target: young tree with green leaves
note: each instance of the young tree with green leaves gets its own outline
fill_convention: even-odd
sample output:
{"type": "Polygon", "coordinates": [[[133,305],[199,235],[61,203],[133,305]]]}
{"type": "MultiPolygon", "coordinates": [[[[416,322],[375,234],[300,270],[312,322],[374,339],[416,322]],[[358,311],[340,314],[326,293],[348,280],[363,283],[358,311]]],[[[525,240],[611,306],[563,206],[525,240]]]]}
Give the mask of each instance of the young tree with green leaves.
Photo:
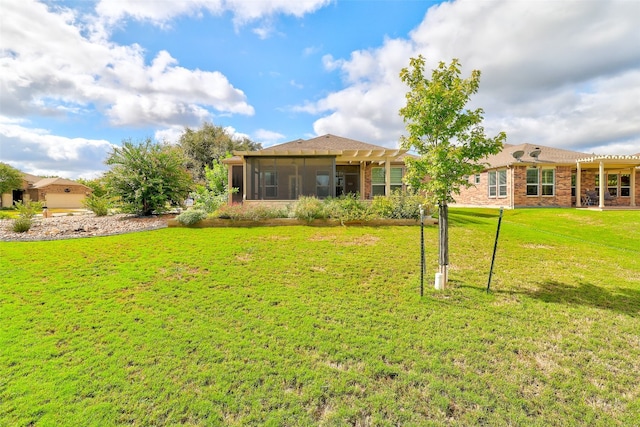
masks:
{"type": "MultiPolygon", "coordinates": [[[[22,173],[8,164],[0,163],[0,195],[22,188],[23,182],[23,178],[22,173]]],[[[2,202],[1,197],[0,198],[0,207],[2,202]]]]}
{"type": "Polygon", "coordinates": [[[168,206],[180,206],[186,198],[193,185],[193,180],[184,167],[184,160],[179,151],[167,144],[155,143],[149,138],[139,143],[134,143],[130,140],[123,141],[122,147],[115,147],[108,157],[105,163],[112,168],[103,176],[110,194],[119,198],[122,204],[123,211],[145,216],[166,211],[168,206]]]}
{"type": "Polygon", "coordinates": [[[258,150],[262,148],[261,144],[254,142],[247,138],[238,140],[231,137],[227,131],[222,127],[205,122],[200,129],[193,130],[186,126],[184,133],[180,137],[178,145],[184,154],[187,168],[191,173],[196,181],[202,182],[206,179],[205,174],[205,167],[213,168],[215,163],[225,158],[230,153],[235,150],[244,151],[249,151],[258,150]]]}
{"type": "Polygon", "coordinates": [[[410,59],[410,67],[401,69],[400,78],[410,89],[406,96],[406,105],[399,111],[405,122],[408,135],[401,138],[402,148],[415,151],[420,157],[416,159],[407,158],[408,171],[406,180],[412,187],[424,190],[430,202],[438,205],[439,221],[439,268],[446,284],[448,280],[448,203],[454,201],[453,194],[460,194],[460,187],[472,185],[465,177],[481,172],[486,166],[480,161],[487,156],[498,153],[502,148],[507,135],[503,131],[491,138],[486,136],[482,124],[484,111],[480,108],[469,110],[465,108],[472,95],[478,92],[481,71],[473,70],[470,77],[464,79],[460,77],[461,73],[459,60],[455,59],[448,65],[442,62],[432,71],[431,80],[425,76],[425,60],[421,55],[410,59]]]}
{"type": "Polygon", "coordinates": [[[229,189],[228,171],[227,166],[223,164],[219,161],[215,161],[212,168],[205,166],[205,185],[197,185],[196,191],[192,192],[191,196],[194,200],[194,208],[202,210],[209,214],[214,212],[223,205],[227,203],[229,194],[237,192],[237,188],[229,189]]]}

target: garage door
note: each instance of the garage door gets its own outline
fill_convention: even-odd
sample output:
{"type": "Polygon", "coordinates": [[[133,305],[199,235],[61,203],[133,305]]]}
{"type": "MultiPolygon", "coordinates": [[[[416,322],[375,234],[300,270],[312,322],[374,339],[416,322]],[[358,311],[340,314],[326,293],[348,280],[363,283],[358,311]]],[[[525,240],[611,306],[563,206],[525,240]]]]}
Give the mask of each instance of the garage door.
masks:
{"type": "Polygon", "coordinates": [[[61,193],[55,194],[50,193],[46,195],[46,203],[47,208],[83,208],[82,201],[86,196],[83,194],[63,194],[61,193]]]}

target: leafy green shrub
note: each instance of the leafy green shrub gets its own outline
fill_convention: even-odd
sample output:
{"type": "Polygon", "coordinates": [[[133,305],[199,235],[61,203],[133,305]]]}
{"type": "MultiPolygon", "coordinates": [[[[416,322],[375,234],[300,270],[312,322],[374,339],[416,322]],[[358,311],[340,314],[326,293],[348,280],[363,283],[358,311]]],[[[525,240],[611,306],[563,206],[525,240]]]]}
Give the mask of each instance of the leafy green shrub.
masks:
{"type": "Polygon", "coordinates": [[[360,198],[359,194],[349,194],[334,198],[326,199],[326,211],[329,217],[340,220],[341,222],[348,221],[363,221],[370,218],[370,209],[368,204],[362,200],[360,198]]]}
{"type": "Polygon", "coordinates": [[[108,215],[109,211],[113,204],[111,199],[107,195],[102,196],[98,196],[91,194],[83,200],[83,206],[87,209],[91,211],[97,216],[104,216],[108,215]]]}
{"type": "Polygon", "coordinates": [[[374,216],[381,218],[393,218],[395,209],[394,201],[390,197],[384,196],[375,196],[371,204],[371,211],[374,216]]]}
{"type": "Polygon", "coordinates": [[[41,202],[28,201],[23,203],[18,201],[14,204],[20,215],[18,216],[28,218],[30,219],[34,217],[36,213],[42,211],[43,207],[43,203],[41,202]]]}
{"type": "Polygon", "coordinates": [[[23,216],[20,216],[14,220],[13,226],[12,228],[14,232],[21,233],[28,232],[32,225],[32,218],[23,216]]]}
{"type": "Polygon", "coordinates": [[[376,196],[373,201],[371,207],[372,213],[380,218],[399,219],[419,219],[420,214],[420,210],[419,206],[422,205],[427,216],[431,210],[425,197],[417,192],[408,190],[409,191],[394,190],[389,197],[383,196],[376,196]]]}
{"type": "Polygon", "coordinates": [[[294,217],[300,220],[303,220],[307,222],[311,222],[315,219],[323,219],[327,217],[325,207],[322,201],[312,196],[311,197],[303,196],[298,199],[298,200],[294,208],[294,217]]]}
{"type": "Polygon", "coordinates": [[[180,223],[188,226],[193,225],[207,218],[208,214],[204,210],[198,209],[189,209],[176,217],[176,220],[180,223]]]}
{"type": "Polygon", "coordinates": [[[198,185],[195,191],[190,194],[194,201],[194,207],[195,207],[208,213],[212,213],[228,202],[228,193],[215,193],[214,191],[210,191],[206,186],[198,185]]]}
{"type": "Polygon", "coordinates": [[[10,219],[13,217],[9,213],[1,211],[0,212],[0,220],[6,219],[10,219]]]}

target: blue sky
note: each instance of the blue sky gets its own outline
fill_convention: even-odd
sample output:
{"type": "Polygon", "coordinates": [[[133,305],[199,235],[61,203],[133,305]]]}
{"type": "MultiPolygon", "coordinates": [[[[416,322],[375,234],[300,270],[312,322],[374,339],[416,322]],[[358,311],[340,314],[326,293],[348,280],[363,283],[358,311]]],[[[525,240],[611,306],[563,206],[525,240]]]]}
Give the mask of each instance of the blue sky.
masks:
{"type": "Polygon", "coordinates": [[[412,56],[424,55],[432,69],[439,62],[459,58],[466,76],[472,68],[482,70],[481,88],[470,107],[483,106],[487,133],[507,132],[509,144],[532,143],[592,153],[633,154],[640,150],[640,1],[594,1],[583,0],[535,1],[502,0],[434,2],[414,0],[268,0],[212,0],[166,1],[134,0],[64,1],[0,0],[0,160],[32,174],[91,178],[107,169],[103,163],[109,151],[124,139],[138,140],[147,137],[174,142],[186,126],[197,128],[204,120],[227,128],[231,134],[248,137],[264,146],[330,133],[385,146],[396,146],[405,129],[398,115],[406,90],[397,76],[412,56]]]}

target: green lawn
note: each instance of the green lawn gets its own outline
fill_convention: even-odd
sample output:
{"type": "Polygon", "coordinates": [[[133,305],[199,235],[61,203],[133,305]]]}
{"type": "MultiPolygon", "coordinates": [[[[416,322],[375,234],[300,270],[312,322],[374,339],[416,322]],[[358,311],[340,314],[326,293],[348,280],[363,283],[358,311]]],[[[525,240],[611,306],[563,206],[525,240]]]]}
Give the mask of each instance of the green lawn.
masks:
{"type": "Polygon", "coordinates": [[[485,293],[497,222],[498,211],[451,209],[451,287],[442,293],[431,288],[437,265],[437,227],[425,228],[428,273],[424,298],[419,297],[419,227],[346,228],[280,227],[276,228],[206,229],[175,228],[109,237],[26,243],[0,242],[0,426],[214,425],[331,426],[401,425],[620,426],[640,425],[640,211],[599,212],[553,209],[505,211],[490,294],[485,293]]]}

